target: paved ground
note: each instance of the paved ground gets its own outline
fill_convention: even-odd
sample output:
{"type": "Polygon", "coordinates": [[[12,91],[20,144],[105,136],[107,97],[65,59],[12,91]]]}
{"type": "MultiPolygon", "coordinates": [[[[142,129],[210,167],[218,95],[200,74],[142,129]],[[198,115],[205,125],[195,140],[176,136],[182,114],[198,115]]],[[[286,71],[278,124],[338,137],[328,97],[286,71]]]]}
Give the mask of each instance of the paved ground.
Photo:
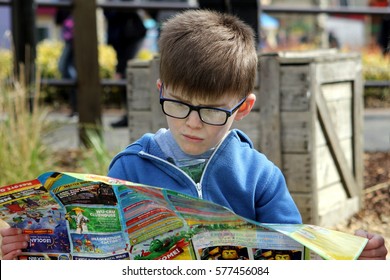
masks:
{"type": "MultiPolygon", "coordinates": [[[[45,143],[46,143],[56,149],[62,149],[77,148],[79,145],[79,138],[77,126],[78,122],[78,117],[70,118],[65,114],[58,112],[53,112],[49,114],[49,119],[57,122],[58,124],[55,129],[45,136],[45,143]]],[[[103,113],[102,119],[104,134],[103,132],[104,141],[108,150],[118,152],[125,148],[129,143],[129,131],[127,127],[123,128],[111,128],[110,123],[120,119],[120,112],[118,113],[108,112],[110,113],[103,113]]]]}
{"type": "MultiPolygon", "coordinates": [[[[390,109],[377,109],[373,110],[365,110],[364,123],[364,150],[369,152],[380,151],[390,151],[390,109]]],[[[71,148],[77,148],[79,143],[77,126],[78,120],[77,118],[69,119],[64,113],[54,112],[49,115],[49,118],[58,122],[58,127],[52,132],[45,137],[46,143],[58,149],[71,148]]],[[[118,152],[124,148],[129,142],[129,132],[127,128],[111,128],[110,123],[119,119],[120,117],[120,112],[104,112],[102,119],[104,130],[104,139],[108,149],[112,151],[118,152]]]]}
{"type": "Polygon", "coordinates": [[[376,152],[390,151],[390,109],[377,109],[373,110],[372,109],[368,110],[365,110],[364,125],[364,145],[365,151],[372,152],[378,151],[376,152]]]}

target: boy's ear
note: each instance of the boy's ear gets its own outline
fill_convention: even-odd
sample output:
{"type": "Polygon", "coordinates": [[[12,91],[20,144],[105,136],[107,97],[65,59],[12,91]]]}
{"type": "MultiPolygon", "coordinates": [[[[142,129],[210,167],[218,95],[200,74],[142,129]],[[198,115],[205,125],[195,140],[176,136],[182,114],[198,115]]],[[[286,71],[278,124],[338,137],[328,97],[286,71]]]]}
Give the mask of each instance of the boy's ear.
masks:
{"type": "Polygon", "coordinates": [[[255,104],[256,98],[255,94],[251,93],[252,94],[249,94],[245,101],[240,107],[238,110],[236,115],[235,118],[236,121],[242,120],[245,116],[249,114],[255,104]]]}
{"type": "Polygon", "coordinates": [[[157,79],[156,84],[158,91],[159,92],[162,85],[162,83],[160,79],[157,79]]]}

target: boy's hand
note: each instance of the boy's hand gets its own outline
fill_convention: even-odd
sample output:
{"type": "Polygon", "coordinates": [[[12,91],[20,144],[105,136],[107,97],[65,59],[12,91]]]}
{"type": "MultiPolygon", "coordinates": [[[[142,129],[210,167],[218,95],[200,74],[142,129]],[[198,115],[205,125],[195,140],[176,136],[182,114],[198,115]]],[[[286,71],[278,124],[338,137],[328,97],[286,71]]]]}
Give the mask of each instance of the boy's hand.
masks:
{"type": "Polygon", "coordinates": [[[22,250],[23,249],[27,248],[29,239],[29,235],[27,234],[22,234],[22,233],[21,229],[15,228],[2,228],[1,230],[0,228],[0,232],[2,239],[1,246],[2,260],[10,260],[15,258],[19,255],[21,254],[22,250]]]}
{"type": "Polygon", "coordinates": [[[369,240],[361,254],[358,259],[361,260],[386,260],[386,256],[388,252],[385,246],[385,242],[384,238],[380,235],[372,233],[369,233],[363,230],[360,229],[355,232],[355,235],[367,238],[369,240]]]}

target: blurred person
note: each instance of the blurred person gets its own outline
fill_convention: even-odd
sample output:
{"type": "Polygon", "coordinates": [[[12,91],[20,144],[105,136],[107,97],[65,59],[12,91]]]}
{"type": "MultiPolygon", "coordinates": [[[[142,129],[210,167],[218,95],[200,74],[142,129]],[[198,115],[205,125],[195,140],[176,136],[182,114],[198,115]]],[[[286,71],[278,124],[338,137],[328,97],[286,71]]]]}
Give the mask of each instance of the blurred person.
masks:
{"type": "MultiPolygon", "coordinates": [[[[62,38],[64,42],[64,46],[58,63],[58,68],[62,78],[76,80],[77,78],[77,74],[75,66],[74,55],[74,23],[72,15],[70,11],[64,10],[57,10],[55,21],[57,25],[61,25],[62,30],[62,38]]],[[[69,117],[77,116],[78,112],[77,107],[77,102],[76,89],[73,87],[69,89],[69,95],[70,111],[69,117]]]]}
{"type": "MultiPolygon", "coordinates": [[[[377,36],[377,42],[381,50],[383,55],[389,55],[390,53],[390,15],[383,15],[379,17],[381,18],[377,18],[379,26],[379,30],[377,36]]],[[[370,0],[369,2],[369,6],[381,8],[386,8],[390,7],[390,1],[388,0],[370,0]]]]}
{"type": "Polygon", "coordinates": [[[378,43],[382,51],[382,54],[385,55],[389,55],[390,53],[390,15],[385,15],[387,16],[383,16],[381,20],[380,28],[378,36],[378,43]]]}
{"type": "MultiPolygon", "coordinates": [[[[125,79],[126,73],[127,62],[132,59],[135,58],[142,45],[142,43],[146,35],[147,30],[143,24],[143,20],[138,11],[122,9],[107,9],[103,12],[107,21],[107,44],[112,46],[116,52],[118,62],[116,66],[116,79],[125,79]]],[[[121,100],[126,109],[125,113],[118,121],[111,123],[111,126],[115,128],[120,127],[128,127],[127,100],[126,89],[121,89],[120,93],[121,95],[121,100]]]]}

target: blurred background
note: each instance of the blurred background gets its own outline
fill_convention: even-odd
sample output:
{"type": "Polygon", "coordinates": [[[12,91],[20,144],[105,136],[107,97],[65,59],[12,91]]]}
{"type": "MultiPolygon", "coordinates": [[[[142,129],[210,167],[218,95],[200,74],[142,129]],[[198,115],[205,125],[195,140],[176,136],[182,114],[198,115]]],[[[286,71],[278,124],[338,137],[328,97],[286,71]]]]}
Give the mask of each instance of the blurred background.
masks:
{"type": "MultiPolygon", "coordinates": [[[[243,6],[236,9],[247,10],[241,13],[252,26],[257,24],[252,21],[257,19],[258,47],[260,52],[287,50],[303,50],[323,48],[337,48],[343,51],[361,51],[364,64],[364,77],[368,82],[366,90],[366,103],[371,102],[369,106],[382,106],[389,103],[388,84],[372,83],[376,81],[390,81],[389,61],[382,59],[388,51],[389,21],[390,16],[388,0],[276,0],[248,1],[232,1],[226,9],[234,12],[234,5],[243,6]],[[371,96],[381,97],[381,102],[371,101],[371,96]],[[259,11],[254,13],[253,7],[259,11]]],[[[141,16],[147,31],[135,58],[145,60],[151,59],[158,50],[157,42],[159,26],[170,15],[187,7],[195,7],[199,5],[198,0],[181,0],[151,1],[145,0],[123,1],[111,1],[97,0],[96,18],[97,40],[99,51],[99,74],[101,79],[114,79],[117,54],[112,46],[108,42],[108,26],[104,11],[110,10],[110,4],[122,6],[122,10],[135,11],[141,16]],[[147,8],[133,8],[131,4],[146,5],[147,8]]],[[[31,10],[33,14],[24,14],[25,23],[34,22],[34,31],[31,26],[18,32],[22,33],[28,31],[34,32],[27,40],[36,45],[36,51],[31,56],[36,56],[36,62],[42,79],[61,79],[58,63],[64,43],[62,36],[62,25],[55,21],[58,11],[71,9],[72,1],[60,0],[28,0],[33,6],[31,10]]],[[[12,72],[12,6],[21,0],[0,0],[0,61],[2,66],[0,70],[0,81],[12,72]]],[[[43,91],[45,100],[54,106],[68,104],[69,94],[60,87],[65,85],[57,81],[56,87],[46,87],[43,91]]],[[[103,104],[108,107],[120,107],[121,101],[117,94],[112,94],[117,88],[110,86],[103,89],[103,104]]],[[[206,7],[216,7],[221,2],[230,2],[222,0],[207,0],[200,3],[206,7]]],[[[47,80],[48,85],[55,84],[54,80],[47,80]]],[[[21,22],[16,13],[14,21],[21,22]]]]}

